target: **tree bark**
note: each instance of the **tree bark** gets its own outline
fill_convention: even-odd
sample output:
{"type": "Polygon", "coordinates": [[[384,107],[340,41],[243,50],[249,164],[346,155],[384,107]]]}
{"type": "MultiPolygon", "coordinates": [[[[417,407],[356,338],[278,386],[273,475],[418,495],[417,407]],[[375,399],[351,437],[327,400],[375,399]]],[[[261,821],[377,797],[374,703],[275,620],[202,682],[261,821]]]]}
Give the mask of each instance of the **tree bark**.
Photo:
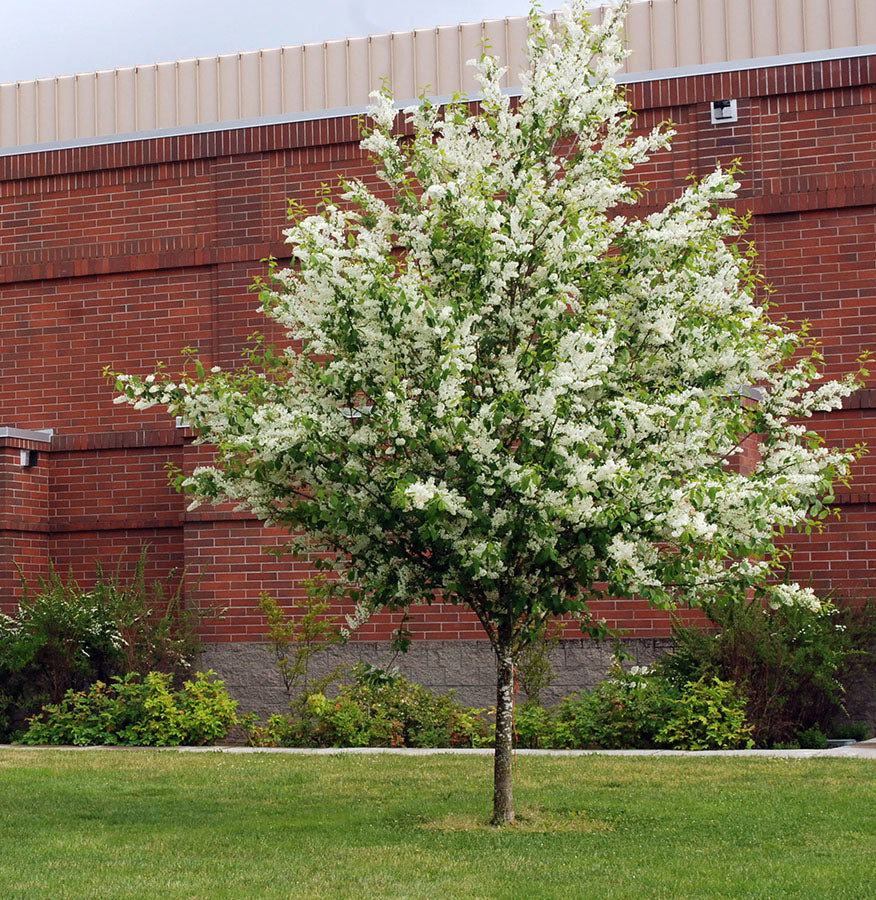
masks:
{"type": "Polygon", "coordinates": [[[496,726],[494,760],[494,803],[491,824],[500,825],[515,823],[512,768],[513,730],[514,661],[510,643],[500,642],[495,647],[497,666],[496,726]]]}

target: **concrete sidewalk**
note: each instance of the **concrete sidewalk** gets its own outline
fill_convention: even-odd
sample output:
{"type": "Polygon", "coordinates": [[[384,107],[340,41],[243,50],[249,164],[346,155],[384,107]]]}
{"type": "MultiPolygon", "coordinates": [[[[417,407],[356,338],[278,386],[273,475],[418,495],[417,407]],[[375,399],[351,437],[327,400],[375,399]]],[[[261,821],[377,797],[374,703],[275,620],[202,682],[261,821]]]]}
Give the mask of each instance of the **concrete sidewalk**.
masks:
{"type": "MultiPolygon", "coordinates": [[[[493,749],[422,748],[258,748],[239,746],[130,747],[102,746],[74,747],[13,745],[0,745],[0,750],[38,751],[59,750],[93,751],[97,750],[134,751],[157,749],[174,752],[244,754],[258,753],[300,755],[354,755],[369,754],[419,756],[446,754],[463,755],[492,755],[493,749]]],[[[513,752],[519,756],[580,756],[595,755],[618,756],[674,756],[697,757],[724,756],[790,758],[844,757],[876,759],[876,738],[842,747],[823,750],[810,749],[712,750],[697,751],[663,750],[543,750],[519,749],[513,752]]]]}
{"type": "Polygon", "coordinates": [[[819,751],[822,755],[840,757],[853,757],[876,758],[876,738],[869,740],[825,751],[819,751]]]}

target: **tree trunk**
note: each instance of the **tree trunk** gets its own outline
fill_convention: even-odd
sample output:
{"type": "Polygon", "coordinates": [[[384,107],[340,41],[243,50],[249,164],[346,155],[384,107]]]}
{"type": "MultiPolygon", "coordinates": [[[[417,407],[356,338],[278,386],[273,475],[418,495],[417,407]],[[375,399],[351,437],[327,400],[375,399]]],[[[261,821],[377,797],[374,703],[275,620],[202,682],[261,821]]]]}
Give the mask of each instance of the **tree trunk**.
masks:
{"type": "Polygon", "coordinates": [[[514,661],[510,645],[503,642],[496,646],[497,672],[496,728],[495,737],[494,766],[494,806],[491,824],[497,825],[509,824],[515,822],[513,795],[512,761],[513,741],[513,715],[514,661]]]}

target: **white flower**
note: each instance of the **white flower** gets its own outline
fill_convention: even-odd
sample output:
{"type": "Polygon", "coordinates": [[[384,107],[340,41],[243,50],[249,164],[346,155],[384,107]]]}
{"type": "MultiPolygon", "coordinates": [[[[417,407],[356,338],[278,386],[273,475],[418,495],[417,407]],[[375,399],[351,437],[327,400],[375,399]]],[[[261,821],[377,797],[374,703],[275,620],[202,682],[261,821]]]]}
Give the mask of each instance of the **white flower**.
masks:
{"type": "Polygon", "coordinates": [[[774,608],[781,606],[796,606],[810,611],[814,613],[821,613],[824,606],[811,587],[803,587],[795,583],[781,584],[771,586],[770,597],[770,605],[774,608]]]}

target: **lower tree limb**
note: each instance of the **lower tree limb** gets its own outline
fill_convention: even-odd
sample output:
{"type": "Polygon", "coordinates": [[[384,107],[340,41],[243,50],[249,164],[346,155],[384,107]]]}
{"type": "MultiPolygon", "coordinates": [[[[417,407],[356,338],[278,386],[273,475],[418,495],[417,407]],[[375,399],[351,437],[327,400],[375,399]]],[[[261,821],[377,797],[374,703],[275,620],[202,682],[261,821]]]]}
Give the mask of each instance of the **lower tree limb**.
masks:
{"type": "Polygon", "coordinates": [[[491,823],[495,825],[509,824],[515,822],[513,795],[512,760],[513,742],[513,709],[514,667],[513,654],[509,645],[500,644],[495,647],[497,662],[497,681],[496,724],[494,762],[494,802],[491,823]]]}

